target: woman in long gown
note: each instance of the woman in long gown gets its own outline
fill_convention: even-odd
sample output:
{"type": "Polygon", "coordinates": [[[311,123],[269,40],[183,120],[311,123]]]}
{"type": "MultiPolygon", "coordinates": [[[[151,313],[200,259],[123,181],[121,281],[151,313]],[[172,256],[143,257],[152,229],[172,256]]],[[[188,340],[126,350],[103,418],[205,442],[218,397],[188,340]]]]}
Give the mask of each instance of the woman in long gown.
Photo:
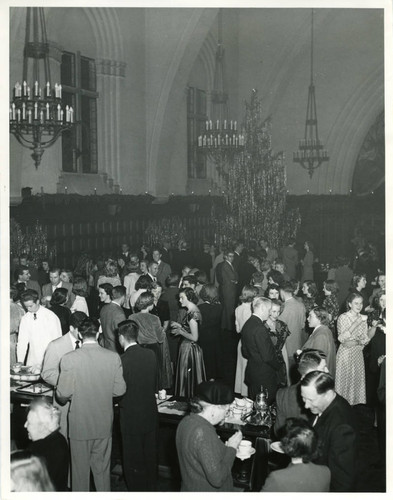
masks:
{"type": "Polygon", "coordinates": [[[194,291],[190,288],[183,288],[179,294],[179,300],[181,307],[185,308],[187,312],[181,323],[173,322],[171,324],[172,333],[183,337],[180,345],[175,380],[175,395],[189,398],[193,397],[196,386],[206,379],[202,348],[197,344],[199,333],[199,325],[201,322],[201,315],[200,311],[196,305],[198,298],[194,291]]]}
{"type": "Polygon", "coordinates": [[[278,318],[281,312],[281,305],[280,301],[274,299],[271,300],[272,304],[268,319],[264,323],[264,324],[268,330],[278,358],[280,362],[281,366],[278,376],[278,381],[281,386],[287,386],[287,370],[288,360],[285,360],[283,354],[283,349],[287,338],[290,334],[287,324],[278,318]]]}
{"type": "Polygon", "coordinates": [[[358,293],[351,293],[347,299],[347,312],[339,316],[337,324],[338,334],[338,339],[340,343],[336,358],[336,377],[335,381],[336,391],[348,401],[350,405],[362,404],[366,403],[365,369],[363,355],[364,346],[368,343],[375,333],[375,328],[368,329],[367,320],[367,316],[363,316],[361,313],[363,306],[363,297],[358,293]]]}
{"type": "MultiPolygon", "coordinates": [[[[251,304],[254,298],[258,293],[258,288],[250,285],[245,285],[242,290],[242,293],[240,297],[241,304],[235,309],[235,324],[237,333],[241,335],[241,331],[246,321],[248,320],[252,313],[251,304]]],[[[247,359],[244,358],[241,351],[241,338],[240,338],[237,351],[237,362],[235,380],[235,392],[244,396],[248,396],[248,388],[244,381],[247,363],[247,359]]]]}
{"type": "Polygon", "coordinates": [[[172,372],[165,330],[161,325],[160,319],[156,316],[150,313],[154,305],[154,298],[152,293],[148,291],[141,294],[138,298],[135,305],[136,313],[130,315],[129,319],[134,321],[138,324],[139,328],[137,340],[138,344],[153,351],[156,355],[158,368],[156,390],[157,392],[162,389],[169,389],[172,385],[172,372]]]}

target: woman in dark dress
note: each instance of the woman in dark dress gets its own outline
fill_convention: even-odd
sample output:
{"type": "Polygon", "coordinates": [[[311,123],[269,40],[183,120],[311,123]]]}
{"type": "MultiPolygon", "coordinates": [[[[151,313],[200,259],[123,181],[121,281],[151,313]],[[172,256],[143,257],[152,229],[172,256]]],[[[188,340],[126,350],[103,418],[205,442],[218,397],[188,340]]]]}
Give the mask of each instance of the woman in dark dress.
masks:
{"type": "Polygon", "coordinates": [[[71,312],[69,308],[65,306],[67,299],[68,290],[64,288],[56,288],[52,296],[50,301],[50,305],[49,309],[58,316],[61,324],[62,334],[63,335],[67,334],[69,330],[69,323],[71,312]]]}
{"type": "Polygon", "coordinates": [[[264,321],[264,325],[268,330],[278,358],[281,366],[278,376],[278,381],[281,386],[286,386],[287,382],[287,366],[288,360],[285,360],[282,352],[287,338],[290,334],[290,332],[286,323],[278,319],[281,312],[281,302],[277,300],[271,300],[272,304],[268,319],[264,321]]]}
{"type": "Polygon", "coordinates": [[[215,379],[219,376],[220,358],[220,347],[219,342],[221,319],[222,311],[222,307],[219,301],[217,288],[212,284],[204,284],[200,291],[199,296],[203,303],[198,306],[202,317],[202,321],[199,327],[199,337],[198,342],[202,349],[206,372],[207,380],[215,379]]]}
{"type": "Polygon", "coordinates": [[[337,334],[336,323],[339,313],[340,308],[337,296],[339,291],[338,286],[336,281],[332,280],[326,280],[323,285],[323,290],[325,297],[322,304],[322,309],[326,310],[330,316],[330,320],[328,326],[332,333],[335,340],[336,344],[338,343],[337,338],[337,334]]]}
{"type": "MultiPolygon", "coordinates": [[[[355,274],[353,277],[351,286],[348,296],[353,293],[360,294],[363,300],[363,306],[360,314],[365,314],[365,309],[369,302],[369,297],[366,291],[367,279],[365,274],[355,274]]],[[[344,312],[342,307],[340,311],[344,312]]]]}
{"type": "Polygon", "coordinates": [[[174,335],[179,335],[183,337],[180,345],[175,380],[175,395],[189,398],[193,397],[196,386],[206,379],[205,369],[202,349],[197,343],[199,336],[199,326],[201,322],[201,314],[199,309],[196,305],[198,298],[194,291],[190,288],[185,288],[180,291],[179,298],[180,303],[187,311],[181,323],[175,322],[171,323],[171,330],[174,335]]]}

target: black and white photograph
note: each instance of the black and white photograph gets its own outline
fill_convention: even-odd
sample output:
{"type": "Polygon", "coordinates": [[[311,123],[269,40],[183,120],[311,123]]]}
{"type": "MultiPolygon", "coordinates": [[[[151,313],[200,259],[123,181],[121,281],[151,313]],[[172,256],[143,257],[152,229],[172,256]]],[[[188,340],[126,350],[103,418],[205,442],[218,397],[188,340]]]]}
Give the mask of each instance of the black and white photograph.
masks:
{"type": "Polygon", "coordinates": [[[71,2],[29,1],[1,5],[3,145],[1,175],[1,497],[7,499],[33,492],[101,493],[104,499],[111,492],[122,498],[129,492],[336,493],[389,493],[391,486],[387,424],[386,368],[387,298],[389,289],[389,179],[384,165],[391,155],[392,119],[392,2],[387,0],[276,2],[71,2]]]}

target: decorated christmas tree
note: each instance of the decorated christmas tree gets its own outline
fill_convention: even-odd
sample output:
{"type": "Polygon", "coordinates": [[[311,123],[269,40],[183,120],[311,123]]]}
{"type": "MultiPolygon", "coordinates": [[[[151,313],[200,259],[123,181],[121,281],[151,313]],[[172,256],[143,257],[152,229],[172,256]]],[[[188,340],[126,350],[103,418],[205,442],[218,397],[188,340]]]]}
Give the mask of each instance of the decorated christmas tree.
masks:
{"type": "Polygon", "coordinates": [[[234,161],[229,163],[225,171],[221,172],[226,188],[224,206],[215,212],[216,232],[218,243],[226,243],[242,238],[248,246],[251,241],[258,241],[262,236],[266,237],[270,245],[280,249],[290,237],[295,237],[300,221],[300,213],[296,210],[288,210],[286,206],[286,182],[285,159],[283,153],[273,153],[271,143],[271,118],[262,119],[262,107],[257,91],[253,89],[250,102],[246,102],[246,111],[244,123],[245,146],[242,152],[235,156],[234,161]]]}

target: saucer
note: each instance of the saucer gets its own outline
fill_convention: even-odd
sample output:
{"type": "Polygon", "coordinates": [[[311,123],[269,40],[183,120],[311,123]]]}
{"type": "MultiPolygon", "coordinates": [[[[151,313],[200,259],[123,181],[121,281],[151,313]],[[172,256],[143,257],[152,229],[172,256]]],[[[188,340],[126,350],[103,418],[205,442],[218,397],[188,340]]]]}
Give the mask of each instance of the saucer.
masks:
{"type": "Polygon", "coordinates": [[[270,448],[271,446],[271,449],[279,453],[284,453],[283,449],[282,451],[281,443],[280,441],[276,441],[276,442],[271,443],[270,448]]]}
{"type": "Polygon", "coordinates": [[[255,452],[256,451],[255,448],[251,447],[250,450],[250,452],[246,454],[241,454],[238,452],[236,453],[236,457],[240,459],[240,460],[244,460],[250,458],[255,452]]]}

